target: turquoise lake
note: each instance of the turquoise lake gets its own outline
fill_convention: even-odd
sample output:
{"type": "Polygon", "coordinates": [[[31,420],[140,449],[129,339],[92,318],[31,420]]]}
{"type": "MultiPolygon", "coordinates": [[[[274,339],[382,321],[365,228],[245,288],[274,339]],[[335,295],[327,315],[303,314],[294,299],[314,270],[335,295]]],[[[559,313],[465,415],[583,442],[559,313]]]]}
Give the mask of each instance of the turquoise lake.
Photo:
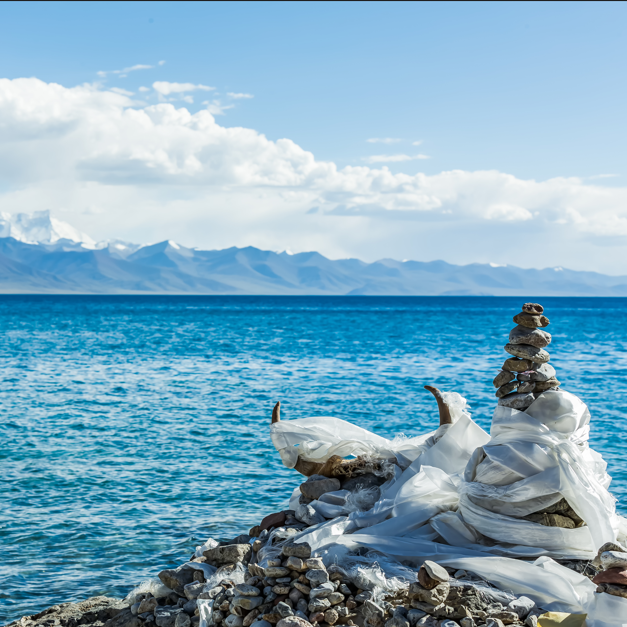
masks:
{"type": "MultiPolygon", "coordinates": [[[[300,475],[283,467],[270,441],[268,427],[273,404],[280,399],[283,419],[328,415],[339,417],[389,437],[399,433],[414,435],[437,428],[437,407],[425,384],[460,393],[468,399],[474,419],[487,430],[496,401],[492,381],[507,355],[502,349],[522,303],[533,298],[444,297],[266,297],[0,296],[0,479],[0,624],[55,604],[101,594],[124,596],[133,586],[182,561],[207,537],[226,539],[245,532],[267,514],[283,508],[300,475]]],[[[542,298],[553,340],[548,349],[563,388],[582,397],[592,413],[591,445],[605,456],[619,510],[627,516],[627,298],[542,298]]]]}

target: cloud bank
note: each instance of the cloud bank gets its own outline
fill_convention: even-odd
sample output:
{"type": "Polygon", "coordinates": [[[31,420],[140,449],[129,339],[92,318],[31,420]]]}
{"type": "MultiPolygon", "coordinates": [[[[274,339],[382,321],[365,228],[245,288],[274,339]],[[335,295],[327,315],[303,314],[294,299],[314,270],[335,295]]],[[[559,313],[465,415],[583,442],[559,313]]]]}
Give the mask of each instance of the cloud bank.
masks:
{"type": "MultiPolygon", "coordinates": [[[[271,249],[318,250],[330,256],[358,256],[369,260],[387,256],[422,259],[444,258],[452,262],[488,261],[531,267],[558,265],[627,273],[622,251],[627,239],[627,188],[605,187],[573,177],[542,181],[522,180],[500,171],[446,171],[434,175],[394,173],[386,167],[350,166],[339,168],[333,162],[320,160],[289,139],[270,140],[254,129],[220,126],[213,115],[225,111],[217,100],[195,113],[169,102],[147,105],[134,100],[130,93],[89,85],[70,87],[30,79],[0,79],[0,210],[13,212],[49,209],[97,239],[112,237],[143,241],[174,238],[189,246],[218,247],[250,244],[271,249]]],[[[156,82],[153,87],[161,96],[213,89],[203,84],[156,82]]],[[[382,155],[365,158],[374,163],[423,159],[424,155],[382,155]]]]}

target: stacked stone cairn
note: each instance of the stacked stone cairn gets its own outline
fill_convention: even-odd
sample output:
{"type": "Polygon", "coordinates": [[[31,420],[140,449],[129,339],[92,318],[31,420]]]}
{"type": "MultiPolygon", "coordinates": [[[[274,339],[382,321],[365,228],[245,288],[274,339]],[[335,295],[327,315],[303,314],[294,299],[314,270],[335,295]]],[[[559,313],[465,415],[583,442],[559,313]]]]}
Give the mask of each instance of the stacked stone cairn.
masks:
{"type": "Polygon", "coordinates": [[[550,356],[545,349],[551,341],[551,335],[542,329],[549,325],[549,319],[543,315],[543,306],[536,303],[525,303],[521,311],[512,320],[518,325],[510,331],[509,342],[503,349],[512,356],[504,361],[501,372],[495,377],[493,384],[497,388],[496,395],[499,399],[499,405],[524,411],[545,391],[558,388],[560,383],[556,378],[555,369],[549,364],[550,356]]]}
{"type": "Polygon", "coordinates": [[[594,566],[601,569],[594,577],[592,581],[597,584],[597,592],[602,593],[606,593],[616,596],[627,598],[627,549],[619,544],[613,543],[607,543],[601,547],[596,558],[593,563],[594,566]]]}

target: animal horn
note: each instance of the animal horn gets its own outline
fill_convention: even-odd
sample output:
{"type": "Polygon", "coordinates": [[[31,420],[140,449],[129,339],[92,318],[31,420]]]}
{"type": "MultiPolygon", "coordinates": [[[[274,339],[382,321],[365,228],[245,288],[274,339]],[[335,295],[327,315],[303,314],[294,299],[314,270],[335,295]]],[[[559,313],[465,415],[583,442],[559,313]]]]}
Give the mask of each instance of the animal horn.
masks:
{"type": "Polygon", "coordinates": [[[271,424],[273,424],[280,421],[280,409],[281,403],[279,402],[281,401],[277,402],[273,409],[272,415],[271,424]]]}
{"type": "Polygon", "coordinates": [[[445,402],[440,390],[432,386],[427,385],[423,387],[433,394],[437,402],[439,411],[440,426],[453,423],[448,406],[445,402]]]}

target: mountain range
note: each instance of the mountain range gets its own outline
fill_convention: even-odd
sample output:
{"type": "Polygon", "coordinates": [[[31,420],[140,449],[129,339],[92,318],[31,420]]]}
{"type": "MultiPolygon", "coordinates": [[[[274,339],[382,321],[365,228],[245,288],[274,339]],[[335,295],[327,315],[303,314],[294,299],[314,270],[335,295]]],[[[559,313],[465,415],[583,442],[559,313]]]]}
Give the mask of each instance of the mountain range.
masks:
{"type": "Polygon", "coordinates": [[[425,262],[384,259],[371,263],[353,259],[331,260],[316,252],[297,253],[264,251],[253,247],[206,250],[190,249],[171,241],[142,246],[118,241],[97,243],[68,224],[52,218],[47,211],[33,214],[0,214],[0,293],[169,294],[368,295],[616,296],[627,296],[627,276],[614,276],[556,268],[529,269],[493,264],[472,264],[460,266],[440,261],[425,262]]]}

